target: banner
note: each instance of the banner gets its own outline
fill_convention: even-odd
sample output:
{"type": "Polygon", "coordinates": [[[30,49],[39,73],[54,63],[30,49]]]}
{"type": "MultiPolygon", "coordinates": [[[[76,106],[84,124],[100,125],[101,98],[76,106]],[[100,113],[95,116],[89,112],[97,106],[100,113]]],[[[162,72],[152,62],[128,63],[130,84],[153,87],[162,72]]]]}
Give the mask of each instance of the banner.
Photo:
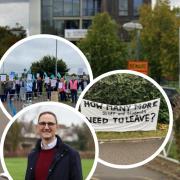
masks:
{"type": "Polygon", "coordinates": [[[118,132],[135,131],[145,131],[156,130],[160,103],[160,98],[149,101],[140,103],[125,105],[114,105],[104,104],[96,102],[83,99],[81,103],[81,113],[86,116],[86,117],[92,125],[94,127],[95,131],[114,131],[118,132]]]}

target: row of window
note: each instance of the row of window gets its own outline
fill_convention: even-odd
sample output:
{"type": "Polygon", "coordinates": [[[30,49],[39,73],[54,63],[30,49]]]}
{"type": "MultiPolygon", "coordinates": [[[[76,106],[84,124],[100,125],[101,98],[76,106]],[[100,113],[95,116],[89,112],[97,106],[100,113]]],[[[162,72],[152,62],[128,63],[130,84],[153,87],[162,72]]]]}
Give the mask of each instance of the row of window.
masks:
{"type": "MultiPolygon", "coordinates": [[[[52,17],[75,16],[73,17],[76,17],[80,16],[80,0],[42,0],[42,8],[44,12],[44,14],[46,13],[47,15],[45,16],[49,16],[50,13],[52,17]],[[51,9],[52,12],[49,12],[48,8],[51,9]]],[[[97,13],[100,12],[101,2],[101,0],[83,0],[82,3],[82,15],[85,16],[93,16],[97,13]]],[[[119,4],[118,10],[119,16],[128,16],[129,12],[129,4],[128,0],[118,0],[118,4],[119,4]]],[[[143,0],[133,0],[133,14],[134,16],[138,15],[138,11],[139,7],[143,4],[143,0]]]]}
{"type": "MultiPolygon", "coordinates": [[[[128,0],[119,0],[119,16],[128,16],[129,9],[128,0]]],[[[138,11],[140,6],[143,4],[143,0],[133,0],[133,15],[136,16],[138,15],[138,11]]]]}
{"type": "MultiPolygon", "coordinates": [[[[42,7],[43,11],[47,11],[44,9],[51,8],[52,10],[52,12],[51,13],[53,17],[57,17],[62,16],[60,17],[67,16],[76,16],[74,17],[80,16],[80,0],[42,0],[42,7]]],[[[97,13],[100,12],[100,0],[83,0],[82,3],[82,15],[85,16],[93,16],[97,13]]]]}
{"type": "MultiPolygon", "coordinates": [[[[42,33],[49,33],[61,36],[64,36],[64,30],[67,29],[79,29],[80,24],[80,20],[54,20],[50,21],[44,20],[42,23],[42,33]]],[[[88,29],[88,28],[91,24],[92,21],[90,20],[82,20],[82,28],[84,29],[88,29]]]]}

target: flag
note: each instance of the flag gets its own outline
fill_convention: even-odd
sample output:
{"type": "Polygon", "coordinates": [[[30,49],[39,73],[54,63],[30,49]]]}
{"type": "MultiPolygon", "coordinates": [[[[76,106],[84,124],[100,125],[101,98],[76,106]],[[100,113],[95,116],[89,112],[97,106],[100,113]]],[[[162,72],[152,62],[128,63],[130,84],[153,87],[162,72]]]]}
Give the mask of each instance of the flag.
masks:
{"type": "Polygon", "coordinates": [[[56,78],[55,77],[53,73],[50,77],[52,79],[56,78]]]}
{"type": "Polygon", "coordinates": [[[61,77],[61,75],[58,71],[57,77],[60,79],[61,77]]]}

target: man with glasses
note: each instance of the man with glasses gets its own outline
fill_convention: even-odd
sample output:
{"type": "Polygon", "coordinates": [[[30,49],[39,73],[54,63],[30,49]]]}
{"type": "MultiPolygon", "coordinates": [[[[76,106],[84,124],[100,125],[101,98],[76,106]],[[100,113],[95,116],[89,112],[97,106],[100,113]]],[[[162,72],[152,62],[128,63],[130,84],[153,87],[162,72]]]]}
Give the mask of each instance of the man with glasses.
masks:
{"type": "Polygon", "coordinates": [[[39,115],[38,119],[38,123],[36,127],[37,132],[39,135],[41,139],[38,140],[35,149],[29,154],[28,159],[28,163],[27,167],[25,180],[82,180],[82,175],[81,162],[80,158],[79,153],[67,145],[62,142],[61,138],[57,135],[56,134],[58,127],[58,123],[57,118],[55,114],[51,112],[44,112],[39,115]]]}

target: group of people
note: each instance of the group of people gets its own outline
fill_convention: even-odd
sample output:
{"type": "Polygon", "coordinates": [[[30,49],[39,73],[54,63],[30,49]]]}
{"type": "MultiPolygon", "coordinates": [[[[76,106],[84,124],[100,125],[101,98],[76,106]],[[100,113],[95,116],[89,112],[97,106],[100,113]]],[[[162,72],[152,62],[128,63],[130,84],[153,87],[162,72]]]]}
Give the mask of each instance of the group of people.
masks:
{"type": "Polygon", "coordinates": [[[39,76],[38,78],[33,80],[31,79],[26,78],[22,78],[17,80],[11,80],[7,79],[6,81],[0,81],[0,98],[2,102],[6,102],[8,95],[11,101],[16,94],[17,100],[27,100],[32,101],[32,98],[37,98],[42,95],[44,91],[46,92],[47,100],[51,100],[51,95],[53,90],[58,92],[58,100],[61,101],[66,101],[71,97],[72,104],[77,102],[77,95],[79,88],[82,92],[89,82],[88,78],[85,77],[85,76],[79,79],[77,79],[75,75],[72,75],[68,81],[64,77],[51,79],[49,77],[43,78],[39,76]]]}

